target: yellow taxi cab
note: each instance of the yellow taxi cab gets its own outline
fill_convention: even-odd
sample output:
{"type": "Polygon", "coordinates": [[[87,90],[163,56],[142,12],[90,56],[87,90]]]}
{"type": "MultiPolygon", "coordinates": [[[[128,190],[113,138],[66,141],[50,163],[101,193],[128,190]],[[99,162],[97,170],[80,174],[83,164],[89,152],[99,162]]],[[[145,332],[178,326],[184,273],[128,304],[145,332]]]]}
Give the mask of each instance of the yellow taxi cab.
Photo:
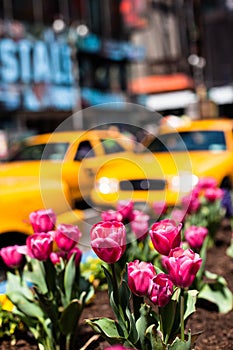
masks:
{"type": "Polygon", "coordinates": [[[1,205],[0,218],[0,239],[2,242],[7,241],[8,245],[25,239],[25,234],[32,233],[28,218],[30,212],[44,208],[52,208],[57,215],[63,220],[69,221],[82,220],[84,215],[82,210],[75,210],[72,215],[68,213],[73,210],[79,208],[79,204],[86,200],[88,203],[88,198],[93,185],[95,174],[101,165],[110,159],[119,159],[126,154],[131,153],[127,138],[123,135],[119,133],[115,135],[107,130],[89,130],[87,131],[78,131],[56,132],[49,134],[36,135],[25,140],[18,150],[14,152],[8,160],[0,164],[0,201],[1,205]]]}
{"type": "Polygon", "coordinates": [[[158,201],[162,201],[171,207],[180,204],[182,198],[189,193],[194,186],[198,183],[199,178],[206,177],[211,177],[216,179],[218,186],[225,188],[231,189],[233,182],[233,120],[221,118],[191,121],[187,120],[176,128],[166,125],[160,127],[158,135],[151,140],[151,138],[145,139],[143,152],[135,154],[128,159],[123,159],[118,162],[113,160],[106,163],[97,173],[94,187],[91,194],[91,199],[96,206],[103,207],[115,207],[119,200],[131,200],[137,203],[152,203],[158,201]]]}

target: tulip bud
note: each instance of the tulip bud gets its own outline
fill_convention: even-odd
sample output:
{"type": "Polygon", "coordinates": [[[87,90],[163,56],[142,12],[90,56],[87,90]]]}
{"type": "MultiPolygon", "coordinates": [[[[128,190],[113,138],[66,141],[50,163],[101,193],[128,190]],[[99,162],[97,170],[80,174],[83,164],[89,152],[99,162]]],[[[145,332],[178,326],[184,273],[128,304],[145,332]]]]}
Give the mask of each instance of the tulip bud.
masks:
{"type": "Polygon", "coordinates": [[[165,219],[160,221],[153,224],[150,231],[149,231],[151,239],[155,249],[161,254],[164,255],[169,255],[170,250],[176,247],[180,246],[181,240],[181,233],[182,223],[176,225],[175,221],[169,219],[165,219]]]}
{"type": "Polygon", "coordinates": [[[57,245],[61,250],[68,251],[74,247],[78,242],[81,236],[81,233],[77,226],[76,226],[69,224],[59,224],[55,233],[55,237],[54,238],[57,245]]]}
{"type": "Polygon", "coordinates": [[[52,209],[42,210],[44,209],[36,211],[30,213],[29,218],[31,224],[34,232],[37,233],[43,232],[45,233],[50,231],[54,229],[56,221],[56,215],[53,211],[52,209]]]}
{"type": "Polygon", "coordinates": [[[65,257],[65,253],[63,252],[51,252],[50,257],[51,262],[55,265],[60,263],[61,262],[59,261],[65,257]]]}
{"type": "Polygon", "coordinates": [[[200,227],[196,226],[193,225],[186,229],[185,234],[184,232],[185,238],[191,248],[196,249],[200,249],[205,239],[208,234],[208,229],[204,227],[200,227]]]}
{"type": "Polygon", "coordinates": [[[136,261],[130,262],[128,264],[128,284],[131,291],[136,295],[140,296],[144,296],[148,295],[149,288],[150,284],[150,280],[154,277],[155,277],[156,273],[154,266],[150,263],[145,262],[143,261],[139,262],[139,260],[134,260],[136,261]]]}
{"type": "Polygon", "coordinates": [[[200,269],[202,263],[202,259],[200,258],[199,254],[195,253],[190,249],[185,250],[181,248],[174,248],[170,253],[168,257],[165,261],[166,268],[173,283],[177,286],[182,288],[186,288],[190,286],[193,282],[199,269],[200,269]]]}
{"type": "Polygon", "coordinates": [[[49,258],[52,251],[53,245],[53,240],[52,236],[48,233],[35,233],[27,238],[26,242],[27,248],[27,252],[30,257],[35,258],[41,261],[47,260],[49,258]]]}
{"type": "Polygon", "coordinates": [[[0,255],[2,259],[6,266],[7,266],[10,268],[17,268],[21,265],[23,260],[23,256],[22,254],[18,252],[18,245],[13,245],[15,246],[10,246],[2,248],[0,251],[0,255]]]}
{"type": "Polygon", "coordinates": [[[82,255],[82,251],[77,247],[75,247],[71,249],[68,253],[68,260],[70,259],[73,254],[75,254],[75,259],[74,257],[75,265],[78,266],[79,266],[81,259],[82,255]]]}
{"type": "Polygon", "coordinates": [[[92,226],[90,234],[91,240],[91,246],[94,251],[99,258],[107,263],[114,263],[120,259],[124,252],[126,248],[126,231],[125,227],[122,222],[114,221],[102,221],[92,226]]]}
{"type": "Polygon", "coordinates": [[[160,307],[162,307],[166,305],[170,300],[172,296],[173,290],[173,284],[168,275],[164,274],[165,273],[160,273],[150,280],[149,296],[151,301],[156,305],[160,307]]]}

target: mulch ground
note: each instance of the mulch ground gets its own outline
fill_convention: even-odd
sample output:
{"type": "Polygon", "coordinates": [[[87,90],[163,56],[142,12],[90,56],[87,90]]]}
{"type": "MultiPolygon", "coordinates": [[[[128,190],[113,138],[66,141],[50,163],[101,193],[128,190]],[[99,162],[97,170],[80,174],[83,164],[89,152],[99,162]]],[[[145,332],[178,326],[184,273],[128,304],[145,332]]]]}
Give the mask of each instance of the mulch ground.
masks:
{"type": "MultiPolygon", "coordinates": [[[[197,307],[197,311],[192,315],[188,325],[192,329],[192,333],[203,332],[196,341],[195,350],[233,350],[233,311],[226,314],[220,314],[208,305],[204,304],[197,307]]],[[[95,336],[89,326],[85,325],[85,319],[95,317],[113,317],[108,301],[107,292],[97,292],[96,298],[92,304],[85,308],[80,321],[80,333],[79,342],[77,346],[77,350],[102,350],[109,346],[104,340],[95,336]]],[[[226,250],[230,243],[231,234],[231,230],[229,226],[224,226],[218,233],[216,237],[216,242],[215,246],[208,250],[207,263],[206,268],[210,271],[222,276],[226,278],[229,287],[233,292],[233,259],[226,255],[226,250]]],[[[27,350],[38,350],[35,342],[29,337],[22,336],[18,336],[15,345],[11,344],[10,340],[6,339],[0,340],[0,350],[14,349],[27,350]]]]}

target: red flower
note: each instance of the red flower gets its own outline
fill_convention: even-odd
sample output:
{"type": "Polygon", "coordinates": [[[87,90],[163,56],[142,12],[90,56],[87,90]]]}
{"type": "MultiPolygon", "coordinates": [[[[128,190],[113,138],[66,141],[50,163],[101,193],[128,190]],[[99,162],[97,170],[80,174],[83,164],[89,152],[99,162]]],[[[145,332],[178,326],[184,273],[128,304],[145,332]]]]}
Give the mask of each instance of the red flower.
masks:
{"type": "Polygon", "coordinates": [[[27,248],[27,252],[30,257],[35,258],[41,261],[47,260],[49,258],[52,251],[53,241],[52,235],[48,233],[35,233],[27,238],[26,242],[27,248]]]}
{"type": "Polygon", "coordinates": [[[186,288],[190,286],[193,282],[199,269],[200,269],[202,263],[202,259],[200,258],[199,254],[195,253],[190,249],[185,250],[181,248],[176,248],[170,251],[168,258],[164,261],[167,270],[172,281],[175,285],[182,288],[186,288]]]}
{"type": "Polygon", "coordinates": [[[200,227],[196,226],[193,225],[186,229],[185,234],[184,232],[185,238],[191,248],[196,249],[200,249],[205,239],[208,234],[208,229],[204,227],[200,227]]]}
{"type": "Polygon", "coordinates": [[[75,247],[71,249],[68,253],[68,260],[70,259],[73,254],[75,254],[75,259],[74,257],[75,265],[78,266],[79,266],[81,259],[82,255],[82,251],[77,247],[75,247]]]}
{"type": "Polygon", "coordinates": [[[18,268],[21,264],[23,260],[23,256],[22,254],[18,252],[18,245],[13,245],[15,246],[10,246],[2,248],[0,251],[0,255],[2,259],[6,266],[7,266],[10,268],[18,268]]]}
{"type": "Polygon", "coordinates": [[[56,222],[56,215],[51,208],[46,210],[40,209],[42,210],[35,211],[30,213],[29,218],[31,224],[34,232],[37,233],[43,232],[45,233],[50,231],[53,230],[56,222]]]}
{"type": "Polygon", "coordinates": [[[150,283],[150,281],[156,274],[156,272],[154,267],[151,263],[143,262],[145,261],[139,262],[139,260],[134,260],[136,261],[130,262],[128,264],[128,284],[131,291],[136,295],[140,296],[144,296],[148,295],[150,283]]]}
{"type": "Polygon", "coordinates": [[[158,307],[162,307],[166,305],[170,300],[172,296],[173,290],[173,284],[168,275],[163,273],[160,273],[154,277],[150,282],[150,288],[149,295],[150,299],[154,304],[160,306],[158,307]]]}
{"type": "Polygon", "coordinates": [[[102,216],[103,221],[121,221],[123,220],[123,216],[119,211],[111,210],[112,209],[105,211],[101,213],[101,218],[102,216]]]}
{"type": "Polygon", "coordinates": [[[133,201],[127,200],[122,200],[117,203],[117,211],[121,213],[123,217],[123,220],[126,220],[131,221],[133,217],[133,209],[134,205],[133,201]]]}
{"type": "Polygon", "coordinates": [[[81,236],[81,233],[78,227],[70,224],[60,224],[55,232],[55,236],[54,238],[57,245],[61,250],[68,251],[74,247],[78,242],[81,236]]]}
{"type": "Polygon", "coordinates": [[[113,263],[119,260],[123,254],[126,248],[126,231],[125,227],[122,222],[114,221],[102,221],[92,226],[90,234],[91,238],[91,244],[92,248],[99,258],[107,263],[113,263]]]}
{"type": "Polygon", "coordinates": [[[204,191],[204,195],[207,200],[211,202],[213,202],[217,200],[222,198],[224,193],[222,189],[218,188],[208,188],[204,191]]]}
{"type": "Polygon", "coordinates": [[[169,219],[165,219],[160,221],[153,224],[150,231],[149,231],[151,239],[155,249],[161,254],[164,255],[169,255],[170,250],[176,247],[180,246],[181,240],[181,233],[182,223],[181,223],[177,225],[175,221],[169,219]]]}

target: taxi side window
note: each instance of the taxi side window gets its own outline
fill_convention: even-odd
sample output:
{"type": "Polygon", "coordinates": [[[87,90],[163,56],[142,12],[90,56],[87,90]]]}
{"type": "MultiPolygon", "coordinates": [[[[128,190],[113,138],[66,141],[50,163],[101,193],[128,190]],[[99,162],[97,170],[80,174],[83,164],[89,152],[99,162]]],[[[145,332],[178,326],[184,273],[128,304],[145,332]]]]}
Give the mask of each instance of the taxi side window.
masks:
{"type": "Polygon", "coordinates": [[[125,151],[125,150],[116,140],[112,139],[102,139],[101,142],[105,151],[106,154],[109,154],[121,152],[125,151]]]}
{"type": "Polygon", "coordinates": [[[76,153],[75,156],[74,160],[79,161],[83,160],[85,158],[90,158],[95,156],[95,154],[91,144],[89,141],[81,141],[79,145],[76,153]]]}

